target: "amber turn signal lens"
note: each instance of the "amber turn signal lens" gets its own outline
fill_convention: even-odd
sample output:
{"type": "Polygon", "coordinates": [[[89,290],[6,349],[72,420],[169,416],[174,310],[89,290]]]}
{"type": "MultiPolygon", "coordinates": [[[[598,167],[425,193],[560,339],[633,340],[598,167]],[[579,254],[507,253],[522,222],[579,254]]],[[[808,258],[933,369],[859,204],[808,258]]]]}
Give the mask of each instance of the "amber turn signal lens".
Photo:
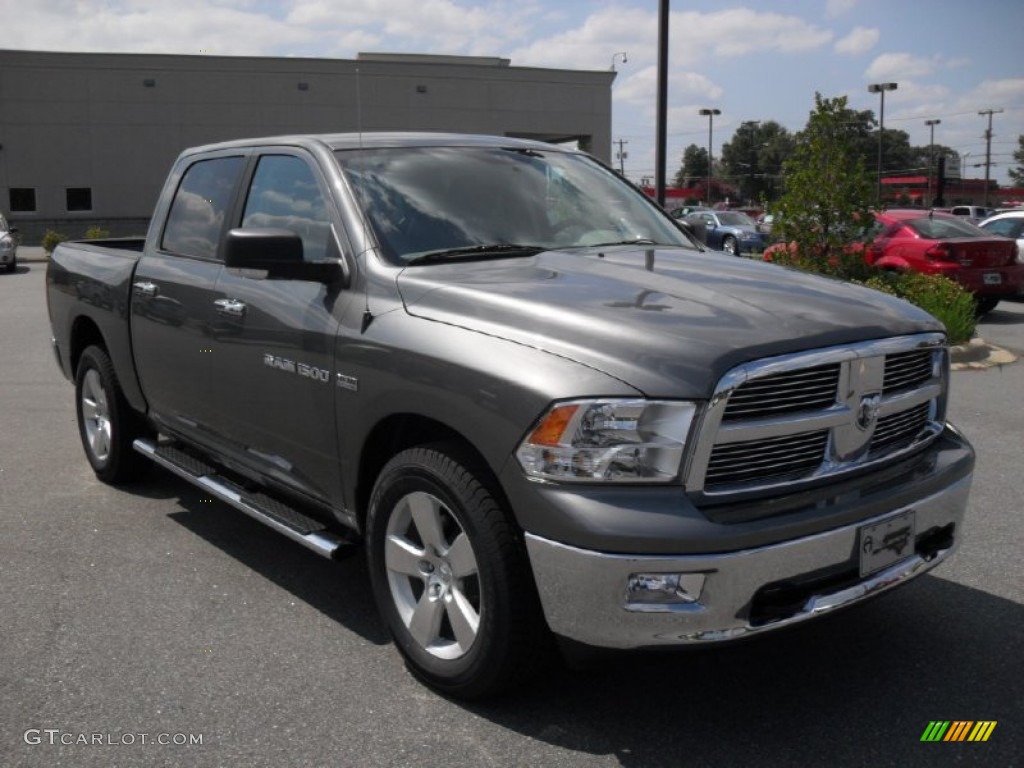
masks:
{"type": "Polygon", "coordinates": [[[557,407],[551,410],[530,436],[528,442],[536,445],[555,446],[559,445],[568,424],[578,409],[579,404],[571,404],[557,407]]]}

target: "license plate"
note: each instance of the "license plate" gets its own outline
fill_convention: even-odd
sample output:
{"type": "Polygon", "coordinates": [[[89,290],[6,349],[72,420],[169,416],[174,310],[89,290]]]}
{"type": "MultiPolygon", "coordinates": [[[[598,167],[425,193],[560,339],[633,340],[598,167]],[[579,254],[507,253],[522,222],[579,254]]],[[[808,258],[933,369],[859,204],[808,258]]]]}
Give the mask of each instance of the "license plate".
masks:
{"type": "Polygon", "coordinates": [[[1001,273],[984,273],[983,278],[984,284],[989,285],[998,285],[1002,283],[1002,277],[1001,273]]]}
{"type": "Polygon", "coordinates": [[[863,577],[874,573],[913,555],[915,543],[915,515],[913,510],[907,510],[876,523],[863,526],[859,529],[860,575],[863,577]]]}

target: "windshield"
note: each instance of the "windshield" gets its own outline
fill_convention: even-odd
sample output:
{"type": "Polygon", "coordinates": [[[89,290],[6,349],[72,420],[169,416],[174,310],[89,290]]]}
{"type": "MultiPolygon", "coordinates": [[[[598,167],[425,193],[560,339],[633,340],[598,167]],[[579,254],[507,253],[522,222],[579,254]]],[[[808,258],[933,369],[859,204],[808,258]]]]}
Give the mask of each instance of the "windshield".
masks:
{"type": "Polygon", "coordinates": [[[624,243],[662,244],[695,247],[665,214],[619,177],[586,156],[554,150],[484,147],[411,147],[401,148],[345,150],[335,153],[387,258],[397,263],[427,263],[451,256],[473,257],[527,255],[541,250],[624,243]],[[486,246],[506,246],[490,252],[486,246]],[[507,246],[523,246],[518,251],[507,246]]]}
{"type": "Polygon", "coordinates": [[[961,219],[935,216],[935,217],[915,219],[907,221],[907,225],[923,238],[938,240],[971,237],[986,237],[986,233],[978,227],[961,219]]]}

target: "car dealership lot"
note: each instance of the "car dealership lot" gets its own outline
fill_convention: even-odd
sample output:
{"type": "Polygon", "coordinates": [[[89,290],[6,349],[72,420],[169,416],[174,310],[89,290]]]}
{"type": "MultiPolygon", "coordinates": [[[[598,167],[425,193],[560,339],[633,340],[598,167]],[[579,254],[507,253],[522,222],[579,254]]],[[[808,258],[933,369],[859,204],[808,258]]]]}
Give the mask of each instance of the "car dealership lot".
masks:
{"type": "MultiPolygon", "coordinates": [[[[585,766],[777,765],[820,764],[857,765],[1013,764],[1024,751],[1024,595],[1020,543],[1024,538],[1024,407],[1024,363],[953,375],[951,417],[975,443],[978,459],[966,542],[952,562],[885,598],[819,623],[727,648],[602,660],[581,671],[555,670],[546,682],[503,701],[471,706],[450,702],[424,688],[407,674],[376,616],[362,557],[328,563],[160,470],[130,488],[114,489],[96,482],[78,444],[71,385],[60,377],[50,352],[41,263],[0,278],[0,565],[0,764],[6,765],[585,766]],[[932,720],[994,720],[998,723],[987,743],[922,744],[919,738],[932,720]]],[[[985,339],[1024,353],[1024,303],[1004,302],[981,325],[985,339]]]]}

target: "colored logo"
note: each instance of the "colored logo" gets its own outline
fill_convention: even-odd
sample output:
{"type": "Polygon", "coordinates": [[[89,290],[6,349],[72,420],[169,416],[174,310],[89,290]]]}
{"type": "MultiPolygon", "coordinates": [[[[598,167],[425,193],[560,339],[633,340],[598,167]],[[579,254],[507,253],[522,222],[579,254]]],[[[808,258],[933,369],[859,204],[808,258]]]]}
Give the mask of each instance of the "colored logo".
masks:
{"type": "Polygon", "coordinates": [[[935,742],[939,741],[956,742],[970,741],[975,742],[988,741],[998,721],[931,721],[920,738],[921,742],[935,742]]]}

